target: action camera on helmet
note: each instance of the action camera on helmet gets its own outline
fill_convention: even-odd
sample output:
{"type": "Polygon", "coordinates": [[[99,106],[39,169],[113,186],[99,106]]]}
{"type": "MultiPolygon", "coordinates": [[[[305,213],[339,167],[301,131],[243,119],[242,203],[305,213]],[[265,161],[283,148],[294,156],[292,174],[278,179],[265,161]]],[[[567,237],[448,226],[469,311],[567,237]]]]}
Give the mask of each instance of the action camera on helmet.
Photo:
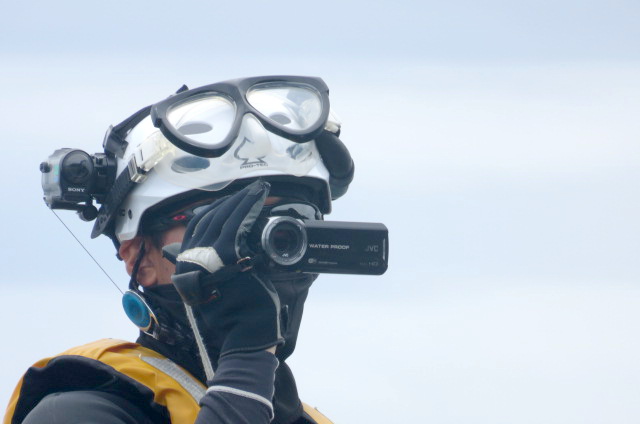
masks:
{"type": "Polygon", "coordinates": [[[104,153],[98,153],[91,155],[79,149],[62,148],[57,150],[39,165],[42,173],[42,184],[45,203],[52,209],[58,209],[75,210],[83,220],[88,221],[95,219],[98,210],[93,205],[93,199],[102,202],[110,189],[115,178],[116,168],[115,158],[110,157],[104,153]]]}

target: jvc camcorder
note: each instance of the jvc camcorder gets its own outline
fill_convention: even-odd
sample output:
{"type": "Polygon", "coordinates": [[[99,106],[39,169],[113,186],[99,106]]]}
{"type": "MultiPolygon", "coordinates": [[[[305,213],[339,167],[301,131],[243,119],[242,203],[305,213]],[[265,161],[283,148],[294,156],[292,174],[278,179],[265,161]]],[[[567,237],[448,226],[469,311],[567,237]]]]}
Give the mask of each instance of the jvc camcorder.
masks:
{"type": "Polygon", "coordinates": [[[388,231],[385,225],[378,223],[304,220],[286,216],[260,218],[249,239],[251,246],[263,251],[270,260],[267,267],[275,272],[284,271],[293,271],[309,273],[327,273],[350,274],[381,275],[386,271],[388,260],[388,231]]]}

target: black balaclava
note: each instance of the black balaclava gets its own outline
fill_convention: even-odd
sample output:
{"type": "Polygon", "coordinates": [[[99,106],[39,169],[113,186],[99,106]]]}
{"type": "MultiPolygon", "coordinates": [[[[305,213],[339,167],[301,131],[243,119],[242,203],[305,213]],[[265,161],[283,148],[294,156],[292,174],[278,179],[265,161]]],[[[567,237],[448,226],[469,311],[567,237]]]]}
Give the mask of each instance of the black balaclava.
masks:
{"type": "MultiPolygon", "coordinates": [[[[283,274],[271,278],[278,293],[282,307],[283,336],[286,344],[278,347],[276,356],[280,362],[275,378],[275,392],[273,402],[275,417],[272,423],[289,424],[294,422],[303,414],[302,405],[298,396],[295,380],[291,371],[285,361],[294,351],[301,323],[305,301],[310,287],[318,274],[283,274]]],[[[160,353],[174,361],[204,383],[206,379],[196,344],[186,316],[185,308],[179,294],[173,285],[158,285],[144,289],[143,295],[153,309],[162,328],[160,336],[156,338],[141,332],[137,342],[160,353]]],[[[211,346],[206,346],[212,357],[214,367],[217,368],[217,349],[211,346]]]]}

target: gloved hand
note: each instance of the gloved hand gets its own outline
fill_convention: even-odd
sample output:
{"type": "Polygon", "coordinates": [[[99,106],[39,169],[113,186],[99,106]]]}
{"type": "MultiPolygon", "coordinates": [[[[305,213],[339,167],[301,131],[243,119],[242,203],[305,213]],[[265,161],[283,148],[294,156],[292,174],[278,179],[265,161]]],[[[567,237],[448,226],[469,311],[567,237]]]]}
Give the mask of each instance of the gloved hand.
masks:
{"type": "Polygon", "coordinates": [[[280,325],[280,304],[278,296],[271,282],[249,270],[242,259],[251,254],[246,243],[246,239],[262,208],[270,187],[267,182],[257,181],[231,196],[218,200],[198,213],[188,225],[176,263],[176,272],[171,278],[185,304],[189,320],[199,347],[205,369],[210,368],[210,359],[205,346],[212,346],[220,352],[220,356],[233,352],[262,350],[283,343],[280,325]]]}

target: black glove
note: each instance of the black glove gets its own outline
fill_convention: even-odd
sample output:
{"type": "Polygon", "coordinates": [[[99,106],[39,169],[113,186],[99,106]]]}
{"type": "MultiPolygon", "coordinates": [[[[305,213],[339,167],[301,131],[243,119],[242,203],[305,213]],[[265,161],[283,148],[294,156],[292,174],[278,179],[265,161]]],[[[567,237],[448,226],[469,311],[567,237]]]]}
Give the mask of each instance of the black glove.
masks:
{"type": "Polygon", "coordinates": [[[176,259],[176,273],[171,277],[186,306],[187,314],[202,356],[205,371],[212,366],[205,346],[211,346],[222,355],[234,352],[262,350],[283,343],[280,325],[280,304],[278,296],[272,284],[268,279],[260,277],[250,270],[250,260],[245,258],[252,254],[246,245],[246,239],[262,208],[269,191],[269,184],[258,180],[232,196],[218,200],[198,213],[187,227],[180,253],[176,259]]]}

